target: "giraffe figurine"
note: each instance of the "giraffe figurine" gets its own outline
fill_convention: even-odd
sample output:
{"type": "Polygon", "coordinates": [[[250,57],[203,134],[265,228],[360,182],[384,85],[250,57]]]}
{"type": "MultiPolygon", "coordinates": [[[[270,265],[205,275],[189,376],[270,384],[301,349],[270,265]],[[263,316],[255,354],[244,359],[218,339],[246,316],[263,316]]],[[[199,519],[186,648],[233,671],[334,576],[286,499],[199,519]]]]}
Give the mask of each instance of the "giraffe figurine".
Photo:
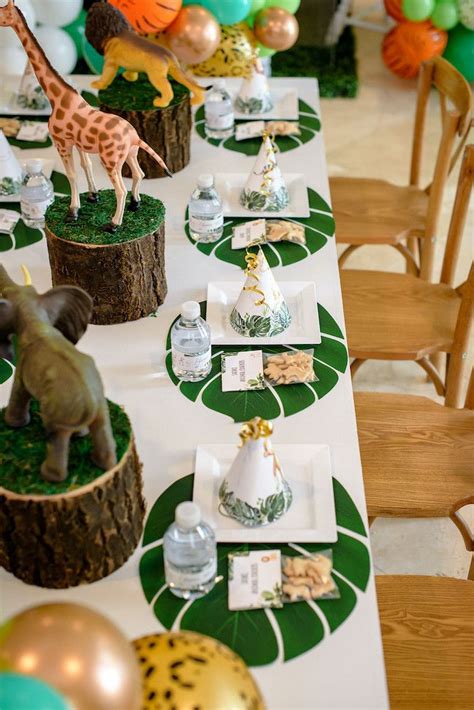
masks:
{"type": "Polygon", "coordinates": [[[51,103],[52,111],[48,124],[51,137],[63,162],[71,188],[71,201],[67,221],[77,221],[79,212],[80,202],[72,148],[77,147],[81,164],[87,179],[90,202],[98,202],[98,192],[94,179],[89,154],[98,154],[116,193],[116,210],[110,223],[104,225],[104,230],[113,233],[122,224],[127,193],[122,176],[122,166],[127,161],[132,173],[132,195],[129,209],[136,211],[140,204],[140,186],[144,175],[137,158],[139,148],[145,150],[160,164],[170,177],[172,176],[161,157],[147,144],[141,140],[136,131],[128,121],[92,107],[54,70],[27,24],[22,12],[15,6],[13,0],[7,0],[6,5],[0,7],[0,26],[12,27],[20,39],[39,82],[51,103]]]}

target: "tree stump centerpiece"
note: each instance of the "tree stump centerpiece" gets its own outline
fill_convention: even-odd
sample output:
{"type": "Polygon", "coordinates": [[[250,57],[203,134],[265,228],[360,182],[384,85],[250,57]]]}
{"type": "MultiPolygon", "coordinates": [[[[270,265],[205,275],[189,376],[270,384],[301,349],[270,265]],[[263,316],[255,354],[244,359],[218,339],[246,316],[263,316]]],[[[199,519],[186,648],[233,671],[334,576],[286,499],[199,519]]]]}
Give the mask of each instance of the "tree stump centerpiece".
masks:
{"type": "Polygon", "coordinates": [[[139,211],[125,210],[123,224],[112,234],[103,231],[103,224],[115,203],[114,190],[101,190],[98,204],[87,202],[87,193],[81,194],[81,208],[78,221],[71,223],[67,221],[69,198],[60,196],[47,210],[45,228],[53,285],[77,285],[87,291],[93,299],[92,323],[103,325],[132,321],[149,315],[155,312],[166,296],[164,205],[161,200],[142,194],[139,211]]]}
{"type": "Polygon", "coordinates": [[[70,449],[68,478],[61,482],[49,482],[42,477],[40,471],[46,448],[46,436],[37,405],[31,405],[31,423],[20,429],[9,428],[4,421],[4,410],[0,410],[0,565],[26,583],[49,588],[65,588],[99,580],[122,566],[138,545],[142,532],[145,507],[142,491],[141,466],[136,452],[133,434],[128,417],[118,405],[108,402],[113,434],[117,448],[117,465],[105,472],[91,462],[91,440],[89,436],[72,438],[70,449]]]}
{"type": "MultiPolygon", "coordinates": [[[[156,107],[152,104],[156,96],[156,90],[144,75],[139,75],[138,81],[129,82],[119,75],[108,88],[99,91],[98,97],[101,111],[112,113],[125,119],[135,128],[139,136],[161,156],[169,169],[173,173],[179,172],[189,163],[192,122],[190,91],[180,83],[171,80],[174,96],[168,107],[156,107]]],[[[141,148],[138,157],[146,178],[158,178],[166,175],[162,167],[141,148]]],[[[131,176],[129,165],[125,164],[122,173],[127,177],[131,176]]]]}

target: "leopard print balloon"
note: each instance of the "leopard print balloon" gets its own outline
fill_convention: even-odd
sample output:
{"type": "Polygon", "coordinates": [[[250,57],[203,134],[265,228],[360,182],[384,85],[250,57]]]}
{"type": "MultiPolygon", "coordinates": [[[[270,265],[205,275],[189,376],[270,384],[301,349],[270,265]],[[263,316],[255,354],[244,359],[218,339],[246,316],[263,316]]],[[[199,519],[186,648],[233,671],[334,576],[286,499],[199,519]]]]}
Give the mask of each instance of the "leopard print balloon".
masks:
{"type": "Polygon", "coordinates": [[[256,41],[252,31],[246,23],[242,22],[235,25],[221,27],[221,41],[215,53],[207,60],[191,67],[193,73],[198,76],[205,77],[221,76],[226,77],[241,77],[247,75],[249,65],[253,58],[256,41]]]}
{"type": "Polygon", "coordinates": [[[226,646],[212,638],[193,632],[170,632],[141,637],[133,642],[143,679],[143,695],[142,710],[166,710],[188,708],[207,710],[225,709],[230,710],[265,710],[264,702],[250,672],[242,659],[226,646]]]}

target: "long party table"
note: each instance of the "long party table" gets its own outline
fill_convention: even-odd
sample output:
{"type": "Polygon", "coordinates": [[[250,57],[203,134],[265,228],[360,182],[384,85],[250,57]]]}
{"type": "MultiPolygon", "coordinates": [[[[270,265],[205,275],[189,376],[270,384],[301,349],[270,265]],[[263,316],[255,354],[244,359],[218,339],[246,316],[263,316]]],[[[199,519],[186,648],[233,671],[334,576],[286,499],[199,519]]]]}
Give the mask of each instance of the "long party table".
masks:
{"type": "MultiPolygon", "coordinates": [[[[178,387],[169,376],[166,364],[168,330],[184,300],[205,301],[208,281],[243,280],[243,273],[229,248],[199,250],[187,236],[184,229],[186,204],[200,172],[249,173],[254,162],[242,144],[213,145],[203,138],[202,122],[193,133],[191,163],[172,179],[144,181],[143,191],[161,199],[166,207],[166,266],[169,294],[155,316],[114,326],[90,326],[79,347],[94,356],[110,399],[124,406],[131,420],[143,466],[145,495],[150,516],[143,544],[120,570],[99,582],[66,590],[49,590],[26,585],[1,569],[0,576],[2,612],[5,618],[26,607],[46,601],[75,601],[88,605],[109,616],[131,639],[168,628],[188,628],[215,636],[238,651],[250,665],[270,709],[380,709],[388,706],[383,658],[351,384],[344,333],[344,321],[335,242],[331,224],[329,191],[317,85],[313,79],[270,79],[271,89],[295,88],[300,100],[302,134],[299,139],[286,139],[278,160],[283,172],[303,173],[310,192],[311,217],[307,222],[308,245],[304,250],[293,245],[273,250],[277,281],[315,281],[323,341],[316,351],[316,372],[321,380],[301,398],[285,393],[267,405],[261,416],[274,411],[274,449],[280,444],[328,444],[331,450],[339,541],[333,545],[335,574],[342,599],[286,605],[284,609],[233,613],[226,611],[226,589],[192,604],[169,599],[160,567],[162,519],[171,519],[173,505],[189,496],[197,444],[236,444],[245,409],[244,398],[228,411],[230,402],[209,386],[188,390],[178,387]]],[[[39,291],[49,289],[51,282],[45,239],[21,248],[11,248],[0,234],[0,259],[14,279],[21,281],[20,264],[26,264],[39,291]]],[[[21,160],[31,157],[56,157],[57,170],[64,172],[53,147],[36,150],[16,150],[21,160]]],[[[106,176],[94,156],[95,173],[100,188],[109,188],[106,176]]],[[[0,406],[6,405],[12,378],[0,385],[0,406]]],[[[73,77],[84,88],[90,84],[90,77],[73,77]]],[[[87,189],[77,161],[81,190],[87,189]]],[[[240,80],[228,79],[228,87],[236,89],[240,80]]]]}

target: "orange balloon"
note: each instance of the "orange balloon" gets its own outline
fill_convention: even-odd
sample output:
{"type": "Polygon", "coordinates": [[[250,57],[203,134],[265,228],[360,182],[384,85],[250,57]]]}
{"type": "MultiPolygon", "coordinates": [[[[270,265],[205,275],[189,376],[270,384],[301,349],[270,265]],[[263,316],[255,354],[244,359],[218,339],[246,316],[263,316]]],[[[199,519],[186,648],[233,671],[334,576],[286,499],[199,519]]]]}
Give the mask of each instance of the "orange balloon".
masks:
{"type": "Polygon", "coordinates": [[[211,57],[218,47],[221,40],[221,30],[220,25],[212,13],[200,5],[189,5],[181,9],[177,17],[165,32],[165,38],[169,47],[182,62],[189,64],[196,64],[204,61],[211,57]]]}
{"type": "Polygon", "coordinates": [[[382,54],[383,60],[388,69],[398,76],[405,78],[409,78],[417,76],[421,63],[442,54],[446,46],[448,37],[447,32],[434,27],[429,21],[421,22],[412,22],[406,21],[396,26],[385,36],[382,46],[382,54]]]}
{"type": "Polygon", "coordinates": [[[253,28],[254,33],[256,37],[265,47],[280,51],[286,50],[293,46],[298,38],[299,30],[298,22],[294,16],[285,10],[279,7],[268,7],[260,11],[256,16],[253,28]]]}
{"type": "Polygon", "coordinates": [[[401,9],[402,0],[384,0],[384,3],[387,14],[398,22],[402,22],[406,19],[403,14],[402,7],[401,9]]]}
{"type": "Polygon", "coordinates": [[[121,11],[137,32],[144,34],[158,32],[166,28],[174,21],[180,10],[182,5],[182,0],[109,0],[109,2],[121,11]]]}

